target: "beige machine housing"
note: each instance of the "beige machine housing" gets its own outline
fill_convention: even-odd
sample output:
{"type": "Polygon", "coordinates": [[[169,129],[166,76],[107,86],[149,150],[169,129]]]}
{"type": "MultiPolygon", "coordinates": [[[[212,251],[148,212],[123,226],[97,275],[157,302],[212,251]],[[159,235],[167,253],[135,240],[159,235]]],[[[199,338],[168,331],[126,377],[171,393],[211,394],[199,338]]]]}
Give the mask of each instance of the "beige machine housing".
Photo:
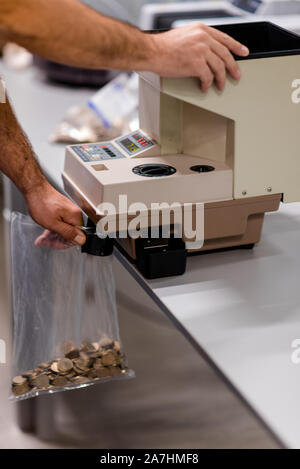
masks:
{"type": "MultiPolygon", "coordinates": [[[[278,210],[280,202],[295,202],[300,200],[300,144],[299,134],[300,96],[298,92],[300,75],[300,37],[271,24],[263,22],[228,25],[217,27],[247,45],[252,53],[248,58],[239,62],[243,78],[238,82],[229,78],[225,89],[222,93],[213,86],[206,94],[201,92],[198,79],[173,79],[163,78],[151,73],[141,73],[139,94],[140,116],[140,134],[152,145],[129,154],[118,139],[111,143],[120,157],[116,159],[83,161],[74,150],[74,146],[67,149],[63,178],[67,190],[95,223],[103,216],[98,206],[103,202],[117,203],[118,194],[127,194],[129,203],[139,201],[150,207],[151,202],[204,203],[204,229],[205,241],[200,251],[238,246],[252,247],[260,238],[265,212],[278,210]],[[158,177],[146,177],[134,173],[133,168],[143,164],[155,165],[162,164],[176,168],[175,174],[158,177]],[[192,170],[196,166],[213,167],[212,171],[197,172],[192,170]]],[[[132,257],[136,257],[135,240],[121,241],[132,257]]]]}

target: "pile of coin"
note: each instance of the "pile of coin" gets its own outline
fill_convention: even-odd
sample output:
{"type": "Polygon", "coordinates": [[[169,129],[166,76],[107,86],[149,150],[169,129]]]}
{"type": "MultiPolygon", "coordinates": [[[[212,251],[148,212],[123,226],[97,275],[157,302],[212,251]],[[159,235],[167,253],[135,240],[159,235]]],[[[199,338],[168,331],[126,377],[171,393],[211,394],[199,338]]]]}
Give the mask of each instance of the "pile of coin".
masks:
{"type": "Polygon", "coordinates": [[[68,341],[64,342],[61,347],[62,357],[38,365],[32,370],[26,371],[12,379],[12,391],[15,396],[20,396],[29,392],[34,392],[40,390],[47,390],[67,386],[74,386],[105,378],[116,376],[127,371],[125,361],[120,348],[120,343],[105,336],[98,342],[83,342],[80,348],[76,348],[72,341],[68,341]]]}

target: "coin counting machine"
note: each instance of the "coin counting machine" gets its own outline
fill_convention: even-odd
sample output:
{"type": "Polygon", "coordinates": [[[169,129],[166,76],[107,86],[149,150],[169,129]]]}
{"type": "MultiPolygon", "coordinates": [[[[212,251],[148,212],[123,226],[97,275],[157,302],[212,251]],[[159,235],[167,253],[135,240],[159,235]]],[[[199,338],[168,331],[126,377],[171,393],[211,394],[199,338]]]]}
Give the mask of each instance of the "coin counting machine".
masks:
{"type": "MultiPolygon", "coordinates": [[[[95,224],[105,215],[97,209],[102,202],[109,202],[118,207],[118,194],[127,194],[129,204],[142,201],[148,208],[152,202],[179,202],[183,204],[204,204],[204,245],[190,251],[184,239],[123,239],[115,241],[128,257],[137,263],[138,268],[149,278],[181,274],[185,271],[186,256],[190,253],[201,253],[218,249],[240,247],[251,248],[260,240],[265,212],[277,211],[281,202],[300,202],[299,114],[300,107],[292,101],[292,84],[296,78],[300,78],[300,37],[270,23],[262,22],[219,26],[222,30],[248,46],[251,54],[238,62],[243,75],[240,83],[228,78],[226,88],[222,93],[213,87],[206,93],[201,92],[198,79],[168,79],[149,73],[142,74],[140,80],[140,129],[110,142],[71,146],[67,148],[63,177],[65,189],[95,224]]],[[[132,217],[128,212],[118,212],[119,217],[132,217]]]]}

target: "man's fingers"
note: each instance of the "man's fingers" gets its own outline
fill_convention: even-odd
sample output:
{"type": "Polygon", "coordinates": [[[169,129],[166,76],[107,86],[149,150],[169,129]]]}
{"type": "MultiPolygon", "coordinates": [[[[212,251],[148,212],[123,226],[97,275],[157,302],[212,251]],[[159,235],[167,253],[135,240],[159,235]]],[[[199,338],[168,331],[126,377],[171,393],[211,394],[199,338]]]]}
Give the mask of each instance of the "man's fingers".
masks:
{"type": "Polygon", "coordinates": [[[82,224],[82,214],[80,209],[67,198],[58,192],[47,182],[42,187],[38,186],[36,190],[32,191],[26,195],[29,211],[33,219],[39,224],[49,230],[36,240],[36,245],[42,245],[57,248],[61,248],[66,246],[66,241],[75,245],[83,245],[86,241],[85,235],[79,228],[82,224]],[[53,234],[54,231],[57,235],[53,234]]]}
{"type": "Polygon", "coordinates": [[[82,213],[80,209],[71,202],[70,201],[70,205],[66,208],[65,208],[63,213],[62,222],[59,224],[62,231],[56,230],[64,239],[71,242],[76,245],[83,245],[86,241],[86,237],[84,233],[77,227],[83,225],[82,213]]]}
{"type": "Polygon", "coordinates": [[[58,233],[64,240],[71,242],[76,245],[82,246],[86,241],[86,238],[83,232],[78,228],[62,221],[57,223],[56,224],[53,228],[57,234],[58,233]]]}
{"type": "Polygon", "coordinates": [[[211,42],[211,48],[214,53],[223,61],[229,73],[235,80],[239,80],[241,77],[241,72],[239,67],[237,63],[230,52],[227,47],[226,47],[216,40],[212,39],[211,42]]]}
{"type": "Polygon", "coordinates": [[[212,72],[206,62],[203,60],[200,65],[199,68],[199,76],[201,83],[201,89],[205,94],[211,86],[214,80],[214,76],[212,72]]]}
{"type": "Polygon", "coordinates": [[[63,213],[63,217],[64,221],[72,225],[77,226],[81,226],[83,222],[82,213],[79,207],[78,207],[66,198],[68,204],[64,208],[63,213]]]}
{"type": "Polygon", "coordinates": [[[215,82],[217,87],[220,91],[223,91],[225,87],[226,81],[226,70],[224,62],[215,54],[212,52],[210,52],[207,59],[208,64],[210,68],[214,74],[215,78],[215,82]]]}
{"type": "Polygon", "coordinates": [[[48,238],[51,232],[49,230],[45,230],[35,241],[35,246],[39,247],[44,246],[46,246],[48,238]]]}
{"type": "Polygon", "coordinates": [[[249,49],[245,46],[228,35],[222,32],[217,29],[211,27],[207,27],[212,36],[215,39],[220,42],[224,45],[235,54],[239,56],[245,56],[249,55],[249,49]]]}
{"type": "Polygon", "coordinates": [[[201,62],[202,68],[202,72],[199,72],[202,86],[202,91],[206,92],[213,82],[214,78],[217,88],[222,91],[224,89],[226,82],[226,69],[233,79],[238,80],[241,78],[241,72],[237,63],[232,54],[233,53],[237,55],[246,56],[249,54],[249,50],[240,43],[217,29],[202,25],[202,31],[201,35],[203,44],[200,44],[202,54],[204,58],[201,62]]]}
{"type": "Polygon", "coordinates": [[[39,236],[35,241],[35,246],[38,247],[44,247],[51,248],[56,250],[60,250],[67,249],[73,246],[73,243],[69,241],[64,240],[63,238],[56,233],[52,232],[48,230],[45,230],[42,235],[39,236]]]}

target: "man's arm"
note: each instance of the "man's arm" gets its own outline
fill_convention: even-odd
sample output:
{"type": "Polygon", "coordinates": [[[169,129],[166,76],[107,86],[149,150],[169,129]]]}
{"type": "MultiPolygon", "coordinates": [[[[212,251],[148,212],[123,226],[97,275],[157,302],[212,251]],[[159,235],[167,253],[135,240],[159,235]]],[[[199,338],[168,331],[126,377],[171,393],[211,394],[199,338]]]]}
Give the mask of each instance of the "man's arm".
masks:
{"type": "Polygon", "coordinates": [[[235,80],[241,78],[239,68],[231,53],[244,56],[250,52],[238,42],[221,32],[199,23],[165,33],[153,35],[144,33],[138,29],[125,23],[104,16],[75,0],[0,0],[0,35],[25,47],[31,51],[54,61],[79,67],[145,71],[152,71],[164,76],[182,77],[193,76],[200,78],[203,91],[207,90],[215,79],[218,89],[224,89],[227,70],[235,80]]]}
{"type": "Polygon", "coordinates": [[[30,213],[34,220],[39,224],[54,231],[70,242],[81,245],[85,242],[85,237],[81,230],[75,226],[81,226],[82,222],[82,217],[80,209],[75,206],[70,200],[63,196],[51,186],[41,171],[28,141],[16,119],[8,100],[0,105],[0,140],[1,144],[0,159],[0,171],[4,172],[16,185],[23,194],[27,202],[30,213]]]}

